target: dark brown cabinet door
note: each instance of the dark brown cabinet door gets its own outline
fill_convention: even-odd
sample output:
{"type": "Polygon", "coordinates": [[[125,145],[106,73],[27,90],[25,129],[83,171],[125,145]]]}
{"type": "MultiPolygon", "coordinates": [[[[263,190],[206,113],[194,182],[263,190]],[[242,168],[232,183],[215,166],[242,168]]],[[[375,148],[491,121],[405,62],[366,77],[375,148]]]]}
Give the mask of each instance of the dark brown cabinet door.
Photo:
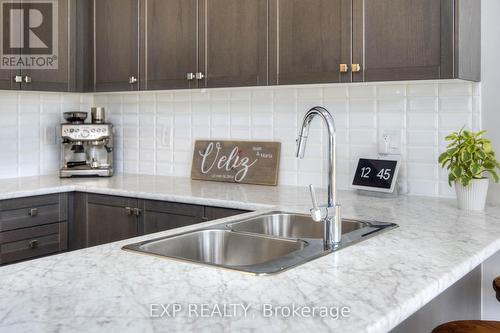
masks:
{"type": "Polygon", "coordinates": [[[200,31],[199,47],[200,51],[200,72],[205,77],[200,82],[200,87],[227,87],[268,85],[268,67],[267,54],[268,40],[267,36],[268,26],[268,11],[267,0],[201,0],[200,5],[200,19],[199,23],[200,31]]]}
{"type": "Polygon", "coordinates": [[[197,61],[197,20],[198,0],[143,0],[141,4],[141,71],[141,89],[145,90],[164,89],[195,88],[199,85],[196,79],[188,79],[188,73],[195,74],[198,66],[197,61]]]}
{"type": "Polygon", "coordinates": [[[0,89],[4,90],[8,90],[12,89],[13,90],[18,89],[20,88],[20,84],[16,84],[14,81],[14,77],[17,75],[21,76],[19,75],[21,74],[17,71],[12,71],[8,69],[0,69],[0,89]]]}
{"type": "Polygon", "coordinates": [[[128,198],[89,194],[87,198],[86,212],[87,246],[93,246],[112,242],[134,237],[138,235],[138,218],[133,212],[133,208],[138,208],[138,200],[128,198]]]}
{"type": "Polygon", "coordinates": [[[453,47],[454,37],[453,16],[454,0],[448,0],[354,0],[353,43],[354,53],[352,62],[362,64],[361,72],[354,74],[354,81],[376,81],[399,80],[428,79],[444,79],[453,77],[453,47]]]}
{"type": "MultiPolygon", "coordinates": [[[[70,57],[71,53],[77,50],[70,50],[69,43],[70,21],[70,5],[76,5],[72,0],[60,0],[55,3],[49,4],[45,4],[50,6],[54,16],[51,20],[57,20],[57,24],[52,25],[55,29],[49,29],[52,33],[52,45],[44,40],[40,37],[41,42],[52,50],[52,54],[40,54],[37,48],[31,49],[27,54],[35,57],[40,60],[39,64],[43,64],[43,67],[35,66],[30,69],[25,69],[21,70],[21,75],[23,79],[21,86],[21,90],[52,91],[70,91],[70,85],[70,57]]],[[[48,18],[43,18],[44,24],[48,18]]]]}
{"type": "Polygon", "coordinates": [[[349,64],[351,57],[351,0],[271,0],[270,23],[270,57],[271,61],[270,74],[272,84],[296,84],[350,82],[350,74],[340,72],[339,68],[342,63],[349,64]]]}
{"type": "Polygon", "coordinates": [[[205,207],[205,216],[207,220],[214,220],[228,217],[243,214],[248,212],[249,211],[242,210],[225,208],[215,207],[205,207]]]}
{"type": "MultiPolygon", "coordinates": [[[[4,62],[10,60],[10,53],[5,50],[10,47],[10,40],[2,38],[2,48],[3,53],[1,55],[2,66],[0,68],[0,89],[4,90],[8,90],[12,89],[15,90],[20,88],[20,83],[15,83],[15,76],[18,76],[19,80],[21,79],[21,75],[20,70],[12,69],[3,65],[4,62]]],[[[5,1],[0,4],[2,7],[2,13],[8,13],[13,3],[9,1],[5,1]]],[[[17,29],[11,25],[14,23],[10,23],[9,29],[17,29]]],[[[2,24],[6,24],[3,17],[1,19],[2,24]]],[[[20,27],[16,28],[20,31],[20,27]]],[[[2,29],[4,32],[5,26],[2,29]]]]}
{"type": "Polygon", "coordinates": [[[148,234],[182,227],[206,221],[204,217],[204,207],[195,205],[147,200],[144,203],[144,207],[141,219],[142,230],[140,230],[142,234],[148,234]]]}
{"type": "Polygon", "coordinates": [[[93,29],[94,39],[94,82],[96,91],[118,91],[137,90],[139,86],[139,0],[94,0],[93,5],[94,25],[93,29]]]}

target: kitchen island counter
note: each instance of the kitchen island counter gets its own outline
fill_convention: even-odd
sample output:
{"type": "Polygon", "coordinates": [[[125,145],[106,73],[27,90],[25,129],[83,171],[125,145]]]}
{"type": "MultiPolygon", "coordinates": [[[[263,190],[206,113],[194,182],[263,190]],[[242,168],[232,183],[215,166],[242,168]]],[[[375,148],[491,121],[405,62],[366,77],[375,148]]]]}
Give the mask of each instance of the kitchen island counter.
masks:
{"type": "MultiPolygon", "coordinates": [[[[235,220],[240,217],[233,217],[25,262],[0,268],[0,331],[68,332],[229,331],[251,330],[307,332],[313,330],[347,332],[387,332],[421,308],[500,249],[500,207],[490,207],[484,212],[466,212],[456,209],[455,200],[404,196],[388,199],[359,196],[352,192],[339,191],[344,217],[397,223],[400,227],[277,275],[257,276],[122,251],[123,245],[235,220]],[[344,316],[331,313],[324,319],[317,311],[314,317],[288,315],[277,306],[294,307],[345,309],[344,316]],[[161,304],[166,307],[171,303],[179,310],[173,317],[173,305],[169,307],[168,317],[161,304]],[[203,315],[204,303],[209,308],[209,318],[203,315]]],[[[117,175],[108,179],[62,179],[52,176],[0,180],[0,200],[53,193],[76,191],[251,210],[250,216],[273,210],[307,213],[310,207],[308,188],[287,186],[271,187],[193,181],[186,178],[130,175],[117,175]]],[[[326,191],[319,191],[319,201],[324,203],[326,191]]]]}

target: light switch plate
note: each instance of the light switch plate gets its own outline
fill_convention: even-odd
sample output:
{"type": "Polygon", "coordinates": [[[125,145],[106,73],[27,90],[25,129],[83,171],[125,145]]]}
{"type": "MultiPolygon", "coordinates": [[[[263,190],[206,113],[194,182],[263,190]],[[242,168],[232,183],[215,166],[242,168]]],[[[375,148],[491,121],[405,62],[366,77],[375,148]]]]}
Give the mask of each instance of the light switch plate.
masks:
{"type": "Polygon", "coordinates": [[[43,133],[44,135],[43,139],[43,143],[46,145],[56,145],[57,141],[56,136],[57,138],[57,134],[59,131],[59,127],[57,126],[46,126],[43,133]]]}

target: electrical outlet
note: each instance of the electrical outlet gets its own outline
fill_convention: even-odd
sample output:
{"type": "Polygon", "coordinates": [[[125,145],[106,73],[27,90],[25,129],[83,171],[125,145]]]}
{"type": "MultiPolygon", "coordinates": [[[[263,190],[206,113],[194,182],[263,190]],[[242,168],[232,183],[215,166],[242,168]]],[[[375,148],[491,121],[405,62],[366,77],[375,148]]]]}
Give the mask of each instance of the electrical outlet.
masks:
{"type": "Polygon", "coordinates": [[[164,126],[162,129],[161,139],[161,143],[163,147],[170,149],[172,149],[173,139],[173,132],[169,126],[164,126]]]}
{"type": "Polygon", "coordinates": [[[402,144],[402,130],[381,130],[379,135],[378,144],[378,150],[379,154],[384,155],[399,155],[403,152],[401,150],[402,144]]]}

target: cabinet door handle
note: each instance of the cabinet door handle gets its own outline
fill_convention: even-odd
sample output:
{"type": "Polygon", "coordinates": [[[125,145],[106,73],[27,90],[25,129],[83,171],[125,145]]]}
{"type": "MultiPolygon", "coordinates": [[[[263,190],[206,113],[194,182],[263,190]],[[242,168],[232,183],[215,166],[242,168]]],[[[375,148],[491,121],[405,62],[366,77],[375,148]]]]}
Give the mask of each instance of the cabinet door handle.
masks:
{"type": "Polygon", "coordinates": [[[346,64],[340,64],[339,67],[339,72],[342,73],[347,73],[349,68],[348,69],[348,65],[346,64]]]}
{"type": "Polygon", "coordinates": [[[187,80],[191,81],[195,79],[196,79],[196,75],[193,73],[187,73],[187,80]]]}
{"type": "Polygon", "coordinates": [[[138,80],[135,76],[131,76],[130,78],[129,76],[129,84],[134,84],[138,82],[138,80]]]}
{"type": "Polygon", "coordinates": [[[202,72],[198,72],[197,74],[196,72],[196,78],[197,80],[201,80],[205,78],[205,76],[202,72]]]}
{"type": "Polygon", "coordinates": [[[133,211],[135,216],[139,217],[141,215],[142,211],[142,210],[138,208],[134,208],[133,211]]]}
{"type": "Polygon", "coordinates": [[[31,240],[30,242],[29,240],[28,246],[29,244],[29,248],[34,249],[36,249],[37,248],[39,244],[38,245],[38,240],[31,240]]]}
{"type": "Polygon", "coordinates": [[[30,84],[28,83],[32,83],[32,78],[29,76],[24,76],[23,80],[25,81],[23,82],[30,84]]]}
{"type": "Polygon", "coordinates": [[[38,215],[38,209],[36,208],[31,208],[30,210],[29,208],[28,214],[30,217],[34,217],[38,215]]]}
{"type": "Polygon", "coordinates": [[[131,216],[133,213],[133,209],[130,207],[125,207],[126,214],[129,216],[131,216]]]}
{"type": "Polygon", "coordinates": [[[23,81],[23,77],[19,75],[15,75],[17,76],[14,76],[14,82],[17,83],[22,83],[23,81]]]}
{"type": "Polygon", "coordinates": [[[359,73],[361,70],[361,65],[359,64],[352,64],[351,69],[353,73],[359,73]]]}

